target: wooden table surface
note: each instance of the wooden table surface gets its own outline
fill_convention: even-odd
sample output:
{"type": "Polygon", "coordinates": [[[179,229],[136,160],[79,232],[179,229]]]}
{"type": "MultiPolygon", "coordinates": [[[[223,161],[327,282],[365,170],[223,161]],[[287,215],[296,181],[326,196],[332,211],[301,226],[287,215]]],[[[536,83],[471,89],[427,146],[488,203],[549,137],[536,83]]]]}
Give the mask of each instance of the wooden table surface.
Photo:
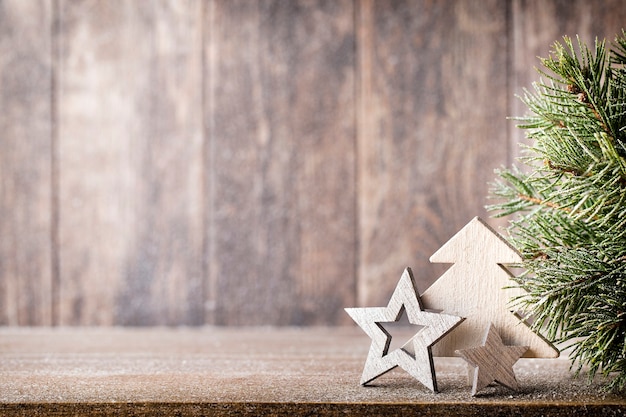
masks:
{"type": "MultiPolygon", "coordinates": [[[[481,396],[471,397],[466,365],[461,359],[435,358],[440,394],[432,393],[402,371],[397,369],[376,380],[375,386],[361,387],[359,381],[370,340],[357,328],[225,328],[203,327],[177,329],[149,328],[0,328],[0,415],[228,415],[435,415],[479,415],[483,417],[510,415],[576,416],[626,415],[626,397],[602,393],[600,379],[589,383],[586,377],[574,378],[569,369],[569,361],[562,359],[522,359],[514,366],[521,390],[515,393],[498,386],[488,387],[481,396]]],[[[410,335],[393,334],[398,339],[410,335]]]]}

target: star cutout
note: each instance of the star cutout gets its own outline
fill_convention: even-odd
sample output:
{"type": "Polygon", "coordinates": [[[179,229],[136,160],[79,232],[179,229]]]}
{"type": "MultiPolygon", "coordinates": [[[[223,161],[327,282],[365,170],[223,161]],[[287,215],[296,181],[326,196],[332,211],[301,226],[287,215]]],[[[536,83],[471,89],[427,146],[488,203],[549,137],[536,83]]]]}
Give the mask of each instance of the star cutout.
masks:
{"type": "Polygon", "coordinates": [[[474,368],[472,392],[472,396],[475,396],[477,392],[494,382],[513,390],[518,390],[519,386],[512,367],[529,348],[528,346],[508,346],[504,345],[499,334],[492,323],[484,337],[483,345],[481,346],[455,351],[474,368]]]}
{"type": "Polygon", "coordinates": [[[446,314],[424,311],[421,300],[417,292],[414,278],[410,268],[406,268],[401,277],[392,295],[387,307],[359,308],[346,308],[345,310],[372,340],[360,383],[364,386],[378,377],[399,366],[432,391],[437,393],[437,386],[431,349],[434,344],[462,322],[465,318],[446,314]],[[381,323],[398,321],[404,311],[410,323],[416,325],[423,326],[411,339],[407,344],[412,344],[411,349],[400,348],[389,352],[391,336],[384,328],[381,323]]]}

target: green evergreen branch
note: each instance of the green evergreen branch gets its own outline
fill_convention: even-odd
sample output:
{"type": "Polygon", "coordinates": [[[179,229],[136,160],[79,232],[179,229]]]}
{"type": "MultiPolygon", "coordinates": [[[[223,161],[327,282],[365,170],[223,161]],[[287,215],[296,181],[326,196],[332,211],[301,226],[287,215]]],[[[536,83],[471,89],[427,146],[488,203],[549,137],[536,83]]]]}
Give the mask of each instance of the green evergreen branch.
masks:
{"type": "Polygon", "coordinates": [[[599,373],[607,377],[607,390],[626,390],[626,32],[622,32],[608,53],[604,42],[596,42],[592,51],[578,39],[576,46],[567,36],[562,43],[556,43],[550,56],[542,60],[541,78],[532,92],[526,90],[522,98],[531,114],[517,120],[533,143],[520,159],[527,167],[524,171],[515,167],[496,171],[501,179],[493,185],[491,195],[500,201],[489,208],[496,211],[498,216],[517,215],[510,221],[509,234],[512,244],[522,252],[524,272],[515,280],[528,294],[515,300],[533,315],[533,329],[545,332],[548,339],[569,344],[572,350],[571,357],[578,370],[588,369],[590,378],[599,373]]]}

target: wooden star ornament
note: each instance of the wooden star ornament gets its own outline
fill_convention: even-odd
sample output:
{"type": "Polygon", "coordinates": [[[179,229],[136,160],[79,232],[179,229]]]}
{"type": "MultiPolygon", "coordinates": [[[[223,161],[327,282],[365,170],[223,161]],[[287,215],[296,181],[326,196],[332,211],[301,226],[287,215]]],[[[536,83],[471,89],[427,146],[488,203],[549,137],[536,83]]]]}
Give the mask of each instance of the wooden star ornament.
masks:
{"type": "Polygon", "coordinates": [[[517,391],[519,387],[512,367],[529,348],[528,346],[508,346],[504,345],[501,338],[494,325],[491,323],[486,334],[485,334],[482,346],[455,351],[473,367],[474,371],[472,389],[472,396],[493,382],[496,382],[510,389],[517,391]]]}
{"type": "Polygon", "coordinates": [[[372,340],[360,383],[364,386],[378,377],[399,366],[432,391],[437,392],[437,386],[431,347],[464,320],[462,317],[439,313],[424,311],[420,297],[416,289],[415,281],[410,268],[406,268],[403,273],[392,295],[387,307],[357,308],[344,309],[372,340]],[[421,327],[408,343],[412,349],[399,348],[389,352],[392,337],[381,323],[398,321],[405,311],[410,323],[421,327]]]}

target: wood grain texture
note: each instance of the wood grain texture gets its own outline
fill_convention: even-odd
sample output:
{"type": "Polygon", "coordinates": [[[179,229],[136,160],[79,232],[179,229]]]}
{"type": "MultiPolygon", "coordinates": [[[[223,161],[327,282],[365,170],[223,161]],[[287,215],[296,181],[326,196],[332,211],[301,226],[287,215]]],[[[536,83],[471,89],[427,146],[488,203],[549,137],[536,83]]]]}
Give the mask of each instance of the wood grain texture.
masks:
{"type": "Polygon", "coordinates": [[[4,1],[0,8],[0,324],[344,324],[350,321],[341,308],[353,305],[382,305],[392,292],[396,277],[406,265],[412,266],[421,292],[445,271],[445,266],[427,263],[429,256],[475,215],[482,215],[492,170],[516,157],[521,133],[505,117],[526,112],[513,95],[538,78],[533,68],[561,35],[613,38],[626,20],[626,10],[620,0],[482,0],[403,1],[344,0],[246,1],[202,0],[132,2],[127,0],[4,1]]]}
{"type": "Polygon", "coordinates": [[[51,42],[52,14],[50,2],[12,0],[0,2],[0,325],[51,325],[52,293],[52,244],[53,216],[51,176],[52,168],[52,84],[51,42]]]}
{"type": "Polygon", "coordinates": [[[528,346],[508,346],[504,345],[498,332],[492,324],[490,324],[484,336],[482,345],[461,350],[456,352],[474,368],[472,383],[472,396],[477,395],[478,391],[482,390],[492,383],[496,382],[512,390],[519,391],[519,385],[514,373],[513,366],[528,349],[528,346]]]}
{"type": "Polygon", "coordinates": [[[311,415],[320,416],[463,416],[474,417],[542,415],[548,417],[622,415],[626,404],[624,395],[603,393],[600,386],[607,381],[597,378],[590,382],[585,377],[573,378],[567,359],[545,360],[521,359],[514,368],[520,387],[519,393],[497,386],[486,388],[481,396],[471,397],[466,378],[466,363],[459,358],[434,358],[441,393],[435,395],[404,372],[392,372],[379,379],[376,387],[362,387],[357,383],[368,348],[368,338],[359,328],[265,329],[244,329],[204,327],[172,329],[87,328],[37,329],[0,329],[0,413],[4,416],[65,415],[200,416],[278,416],[311,415]]]}
{"type": "Polygon", "coordinates": [[[354,84],[355,62],[354,47],[353,6],[351,1],[326,2],[231,1],[211,3],[208,39],[209,79],[207,85],[208,119],[209,235],[208,257],[210,297],[214,302],[214,319],[216,324],[334,324],[349,321],[340,308],[354,303],[356,250],[354,84]]]}
{"type": "MultiPolygon", "coordinates": [[[[548,57],[555,41],[562,41],[563,35],[575,39],[578,34],[579,38],[592,48],[597,37],[598,40],[607,39],[607,46],[626,26],[626,9],[622,0],[593,1],[577,0],[512,0],[512,39],[514,47],[511,52],[512,63],[510,76],[511,94],[522,95],[524,88],[532,91],[532,83],[538,81],[539,75],[535,69],[540,67],[539,57],[548,57]]],[[[509,125],[512,144],[512,157],[519,155],[521,150],[519,144],[524,142],[524,131],[515,127],[515,122],[509,125]]],[[[520,100],[516,99],[511,101],[510,116],[524,116],[529,110],[520,100]]]]}
{"type": "Polygon", "coordinates": [[[524,294],[522,289],[517,287],[510,272],[501,266],[521,262],[521,255],[480,218],[475,218],[450,238],[430,259],[432,262],[453,264],[450,268],[421,295],[425,308],[440,310],[446,313],[462,316],[466,319],[444,339],[433,347],[433,356],[454,356],[457,350],[467,349],[481,344],[484,332],[492,323],[507,345],[530,346],[525,357],[544,358],[554,358],[559,356],[559,351],[550,343],[519,320],[512,307],[511,300],[524,294]]]}
{"type": "Polygon", "coordinates": [[[414,278],[410,268],[406,268],[401,277],[386,307],[345,308],[345,310],[350,316],[372,340],[360,384],[365,385],[386,373],[399,366],[433,392],[438,392],[437,382],[431,349],[434,344],[445,336],[462,322],[465,318],[446,314],[424,311],[420,296],[417,292],[414,278]],[[406,350],[402,348],[390,350],[392,336],[385,328],[385,323],[397,322],[402,315],[404,311],[410,323],[421,327],[408,343],[410,350],[406,350]]]}
{"type": "Polygon", "coordinates": [[[201,4],[196,0],[176,2],[160,1],[141,2],[88,0],[83,2],[59,1],[59,42],[60,46],[58,110],[59,147],[59,199],[60,203],[59,248],[61,282],[59,306],[59,323],[90,325],[131,324],[203,324],[202,229],[202,58],[201,4]]]}
{"type": "Polygon", "coordinates": [[[506,112],[507,93],[506,60],[508,43],[506,23],[506,3],[498,1],[404,1],[384,2],[362,1],[359,15],[359,68],[360,74],[359,133],[359,273],[358,297],[360,305],[379,305],[391,293],[394,277],[404,265],[413,266],[421,292],[445,270],[427,262],[430,255],[451,235],[474,216],[483,214],[488,182],[493,179],[493,169],[507,161],[506,112]]]}

